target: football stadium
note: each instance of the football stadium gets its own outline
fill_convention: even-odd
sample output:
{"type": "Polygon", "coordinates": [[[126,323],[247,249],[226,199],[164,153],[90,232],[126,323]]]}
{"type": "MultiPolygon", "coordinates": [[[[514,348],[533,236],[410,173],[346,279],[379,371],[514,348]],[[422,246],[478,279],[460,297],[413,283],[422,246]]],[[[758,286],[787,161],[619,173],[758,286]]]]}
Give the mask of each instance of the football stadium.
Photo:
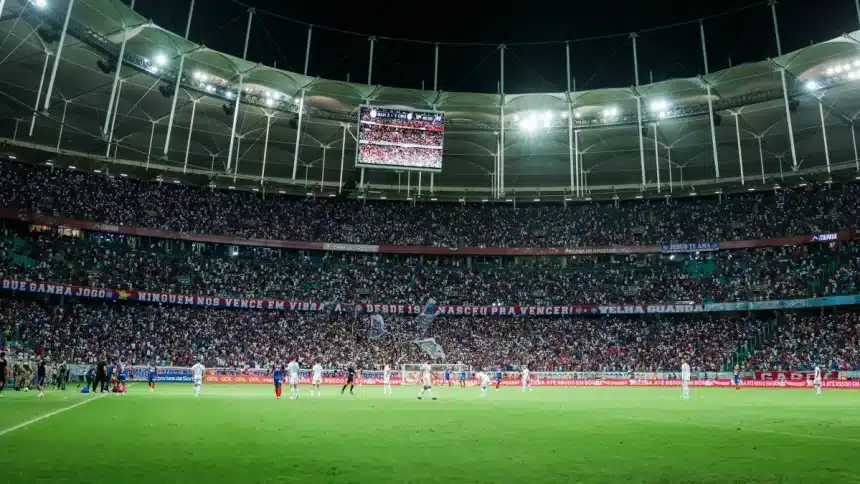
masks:
{"type": "Polygon", "coordinates": [[[855,123],[860,114],[860,0],[833,0],[816,6],[798,0],[586,5],[553,4],[548,11],[485,14],[484,22],[439,3],[434,21],[393,5],[289,5],[261,0],[0,0],[0,476],[9,483],[191,482],[750,483],[860,483],[860,168],[855,123]]]}

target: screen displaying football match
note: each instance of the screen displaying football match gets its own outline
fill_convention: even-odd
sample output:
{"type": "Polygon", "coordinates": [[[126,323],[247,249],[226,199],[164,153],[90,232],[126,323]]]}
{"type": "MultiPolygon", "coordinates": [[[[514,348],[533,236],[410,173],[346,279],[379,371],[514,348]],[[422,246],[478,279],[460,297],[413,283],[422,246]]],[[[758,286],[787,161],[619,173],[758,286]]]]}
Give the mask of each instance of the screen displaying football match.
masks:
{"type": "Polygon", "coordinates": [[[444,114],[436,112],[413,111],[362,106],[360,110],[358,145],[356,166],[361,167],[409,169],[416,170],[439,171],[442,167],[444,128],[444,114]]]}

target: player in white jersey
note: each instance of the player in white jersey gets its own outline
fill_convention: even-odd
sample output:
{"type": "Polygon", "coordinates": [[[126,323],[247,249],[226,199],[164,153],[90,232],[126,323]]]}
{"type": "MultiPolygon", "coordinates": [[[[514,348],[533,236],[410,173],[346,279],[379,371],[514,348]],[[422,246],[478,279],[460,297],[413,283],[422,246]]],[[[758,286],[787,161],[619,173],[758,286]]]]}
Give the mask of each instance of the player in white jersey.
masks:
{"type": "Polygon", "coordinates": [[[384,363],[383,374],[384,395],[392,395],[391,382],[391,370],[390,366],[386,363],[384,363]]]}
{"type": "Polygon", "coordinates": [[[316,396],[321,396],[321,392],[320,389],[322,381],[323,366],[318,362],[312,366],[312,391],[311,395],[314,396],[314,392],[316,392],[316,396]]]}
{"type": "Polygon", "coordinates": [[[420,401],[425,393],[425,392],[429,392],[433,400],[437,400],[432,391],[432,370],[429,364],[426,363],[421,366],[422,375],[423,379],[423,387],[421,392],[418,397],[420,401]]]}
{"type": "Polygon", "coordinates": [[[299,365],[293,358],[288,365],[289,378],[290,390],[291,394],[290,399],[298,399],[299,397],[298,383],[299,379],[299,365]]]}
{"type": "Polygon", "coordinates": [[[522,367],[522,391],[524,392],[532,390],[530,382],[530,372],[527,366],[522,367]]]}
{"type": "Polygon", "coordinates": [[[681,398],[686,399],[690,399],[690,389],[689,389],[691,374],[691,369],[689,365],[685,359],[682,359],[681,372],[682,394],[681,398]]]}
{"type": "Polygon", "coordinates": [[[816,395],[822,395],[821,387],[822,389],[822,379],[821,368],[817,364],[814,370],[814,375],[813,384],[816,390],[816,395]]]}
{"type": "Polygon", "coordinates": [[[476,376],[477,380],[478,379],[481,391],[481,397],[485,397],[488,389],[491,383],[491,379],[487,373],[483,372],[479,372],[476,376]]]}
{"type": "Polygon", "coordinates": [[[203,375],[206,368],[199,362],[195,363],[191,369],[194,388],[195,397],[199,396],[203,380],[203,375]]]}

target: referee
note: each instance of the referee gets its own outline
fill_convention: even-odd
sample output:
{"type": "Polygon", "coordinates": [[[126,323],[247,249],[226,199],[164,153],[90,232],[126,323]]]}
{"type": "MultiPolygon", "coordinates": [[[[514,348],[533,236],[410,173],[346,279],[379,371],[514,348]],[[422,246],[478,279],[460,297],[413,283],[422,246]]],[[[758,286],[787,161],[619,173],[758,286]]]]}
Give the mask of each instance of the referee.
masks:
{"type": "Polygon", "coordinates": [[[103,360],[99,360],[96,365],[95,377],[93,383],[93,392],[99,390],[99,384],[101,384],[100,392],[104,393],[107,388],[107,378],[106,369],[107,363],[103,360]]]}
{"type": "Polygon", "coordinates": [[[349,365],[347,369],[347,380],[345,384],[342,389],[341,394],[343,395],[348,385],[350,388],[350,395],[354,395],[353,388],[354,390],[354,379],[356,372],[354,365],[349,365]]]}

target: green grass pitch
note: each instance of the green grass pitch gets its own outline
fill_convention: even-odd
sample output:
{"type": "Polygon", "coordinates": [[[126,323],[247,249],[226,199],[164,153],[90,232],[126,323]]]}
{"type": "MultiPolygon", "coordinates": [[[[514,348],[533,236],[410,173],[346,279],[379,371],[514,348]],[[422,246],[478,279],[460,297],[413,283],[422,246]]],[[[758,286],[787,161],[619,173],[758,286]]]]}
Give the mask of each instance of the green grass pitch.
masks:
{"type": "Polygon", "coordinates": [[[693,389],[693,399],[683,402],[677,388],[536,388],[530,394],[509,387],[480,398],[477,388],[436,388],[439,401],[416,400],[417,387],[395,387],[393,397],[383,397],[381,386],[356,387],[357,397],[341,396],[338,388],[324,387],[322,397],[311,397],[306,385],[299,400],[275,400],[270,386],[206,385],[200,398],[193,397],[191,384],[161,384],[153,394],[144,383],[136,383],[126,396],[98,396],[49,391],[43,401],[35,393],[6,392],[0,403],[0,480],[10,483],[255,483],[260,482],[485,483],[826,483],[860,482],[860,391],[832,390],[817,398],[812,390],[734,389],[693,389]],[[22,426],[27,422],[63,409],[68,409],[22,426]]]}

